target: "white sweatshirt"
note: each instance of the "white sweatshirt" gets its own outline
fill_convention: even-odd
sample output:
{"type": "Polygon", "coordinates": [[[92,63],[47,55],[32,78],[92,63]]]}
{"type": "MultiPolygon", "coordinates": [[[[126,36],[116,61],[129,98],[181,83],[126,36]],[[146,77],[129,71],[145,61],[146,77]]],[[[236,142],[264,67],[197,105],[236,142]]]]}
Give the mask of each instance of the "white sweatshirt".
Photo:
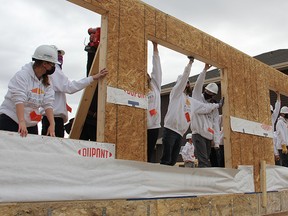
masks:
{"type": "Polygon", "coordinates": [[[33,68],[33,64],[32,62],[25,65],[13,76],[8,85],[8,91],[2,104],[0,108],[0,114],[5,114],[18,123],[18,118],[16,112],[16,104],[24,103],[24,116],[27,128],[29,127],[37,125],[38,121],[31,120],[30,115],[31,113],[35,112],[35,114],[39,115],[39,108],[41,107],[45,110],[48,108],[53,108],[54,96],[54,92],[51,85],[46,87],[42,84],[42,78],[40,81],[35,74],[33,68]]]}
{"type": "MultiPolygon", "coordinates": [[[[215,146],[215,147],[219,147],[220,141],[220,135],[219,118],[219,114],[218,109],[213,109],[212,111],[204,113],[196,112],[192,112],[192,117],[191,126],[192,134],[199,134],[203,137],[209,140],[214,140],[215,146]]],[[[192,94],[192,98],[203,103],[208,104],[210,103],[205,100],[205,99],[202,93],[202,90],[205,78],[206,72],[204,69],[199,75],[195,84],[192,94]]]]}
{"type": "Polygon", "coordinates": [[[184,163],[185,161],[189,161],[193,162],[195,161],[195,157],[194,152],[195,148],[193,144],[194,143],[190,144],[189,142],[186,142],[185,146],[183,148],[180,153],[182,156],[184,163]]]}
{"type": "Polygon", "coordinates": [[[281,102],[277,100],[275,104],[275,107],[273,111],[272,115],[271,119],[272,117],[272,125],[274,131],[274,126],[279,114],[281,105],[281,102]]]}
{"type": "Polygon", "coordinates": [[[170,93],[169,100],[168,110],[165,117],[164,122],[164,127],[174,131],[182,136],[184,135],[188,128],[191,120],[191,101],[189,96],[184,93],[185,88],[189,77],[192,65],[192,64],[189,63],[185,68],[183,75],[178,76],[178,78],[176,84],[172,89],[170,93]]]}
{"type": "Polygon", "coordinates": [[[288,146],[288,125],[286,119],[281,116],[278,119],[276,126],[276,132],[277,140],[276,138],[277,146],[276,144],[277,149],[282,149],[282,144],[286,144],[284,145],[288,146]]]}
{"type": "Polygon", "coordinates": [[[161,90],[162,72],[159,55],[157,51],[154,51],[153,60],[153,66],[151,76],[151,83],[150,81],[151,90],[148,94],[147,96],[148,100],[147,121],[147,128],[150,129],[160,128],[161,127],[160,122],[161,124],[161,98],[160,96],[161,90]]]}
{"type": "MultiPolygon", "coordinates": [[[[281,102],[277,100],[275,104],[275,108],[274,109],[271,117],[272,121],[272,125],[273,131],[274,129],[274,127],[280,111],[281,103],[281,102]]],[[[279,155],[277,144],[277,133],[274,130],[273,136],[273,141],[274,151],[274,155],[279,155]]]]}
{"type": "MultiPolygon", "coordinates": [[[[66,106],[67,101],[66,98],[66,93],[71,94],[72,94],[81,90],[86,87],[91,83],[93,82],[93,78],[92,76],[86,77],[78,81],[70,81],[66,75],[63,72],[59,65],[56,65],[56,68],[54,73],[49,77],[51,81],[53,88],[55,92],[55,100],[53,106],[54,117],[59,117],[63,118],[64,122],[64,123],[68,121],[68,114],[66,106]]],[[[43,110],[41,110],[41,114],[45,115],[43,110]]]]}

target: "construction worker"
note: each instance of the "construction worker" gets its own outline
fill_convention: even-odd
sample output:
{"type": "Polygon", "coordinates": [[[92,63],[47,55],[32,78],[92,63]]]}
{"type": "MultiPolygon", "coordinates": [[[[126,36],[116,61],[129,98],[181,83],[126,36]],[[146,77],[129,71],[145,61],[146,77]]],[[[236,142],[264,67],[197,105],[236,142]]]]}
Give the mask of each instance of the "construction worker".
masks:
{"type": "Polygon", "coordinates": [[[42,45],[37,47],[32,57],[32,62],[25,65],[13,76],[8,85],[8,91],[5,97],[4,101],[0,107],[0,130],[13,131],[20,133],[20,136],[26,137],[28,133],[33,134],[38,134],[37,122],[41,121],[41,116],[39,112],[39,108],[42,107],[46,115],[50,125],[47,129],[47,135],[55,136],[55,127],[53,111],[54,92],[50,84],[49,75],[53,74],[55,70],[55,64],[59,63],[57,59],[57,50],[49,45],[42,45]]]}
{"type": "Polygon", "coordinates": [[[196,159],[194,153],[194,146],[192,140],[192,133],[188,133],[186,136],[186,143],[184,147],[182,149],[180,153],[182,156],[184,163],[184,167],[193,168],[195,167],[195,165],[194,163],[196,159]]]}
{"type": "MultiPolygon", "coordinates": [[[[211,167],[210,161],[211,145],[211,141],[214,140],[214,148],[219,150],[220,138],[219,117],[219,113],[217,109],[215,109],[209,112],[203,113],[192,112],[192,117],[193,121],[191,121],[192,138],[195,148],[195,155],[198,160],[198,167],[211,167]]],[[[205,88],[205,89],[202,95],[203,86],[207,70],[212,66],[206,63],[203,71],[199,75],[196,81],[192,94],[192,98],[199,101],[203,103],[209,103],[214,96],[218,94],[218,87],[216,83],[209,83],[205,88]]],[[[224,101],[224,97],[220,103],[222,108],[224,101]]]]}
{"type": "MultiPolygon", "coordinates": [[[[63,60],[63,55],[66,53],[62,50],[60,50],[55,46],[54,46],[58,51],[59,64],[56,64],[55,74],[54,72],[50,77],[52,84],[53,88],[55,92],[54,111],[55,129],[55,133],[56,137],[64,137],[64,123],[68,121],[68,115],[67,106],[66,93],[71,94],[75,93],[81,90],[89,85],[94,81],[102,78],[106,76],[108,72],[105,68],[95,75],[87,77],[85,77],[78,81],[70,81],[68,77],[64,74],[62,70],[63,60]]],[[[49,126],[49,122],[45,114],[43,114],[42,125],[42,130],[41,134],[46,136],[49,126]]]]}
{"type": "Polygon", "coordinates": [[[281,165],[281,161],[277,147],[277,137],[276,128],[276,124],[275,126],[278,117],[281,105],[281,101],[279,92],[276,92],[277,96],[277,99],[275,103],[274,110],[272,105],[270,105],[272,123],[272,127],[274,132],[273,133],[273,141],[274,151],[275,165],[281,165]]]}
{"type": "Polygon", "coordinates": [[[177,81],[175,85],[170,92],[168,110],[165,117],[164,121],[163,138],[162,137],[163,150],[161,159],[160,164],[168,165],[173,166],[176,164],[181,145],[181,141],[184,134],[187,130],[191,121],[190,117],[191,109],[191,102],[189,98],[189,94],[191,94],[191,89],[190,84],[188,80],[194,58],[189,56],[189,62],[184,71],[183,74],[178,76],[177,81]]]}
{"type": "Polygon", "coordinates": [[[288,138],[288,108],[287,106],[283,106],[280,111],[280,115],[276,124],[277,143],[277,147],[279,154],[282,166],[288,167],[288,156],[287,152],[288,138]]]}
{"type": "Polygon", "coordinates": [[[173,166],[176,164],[180,149],[181,145],[182,138],[185,133],[189,127],[191,121],[191,117],[192,109],[194,113],[210,112],[215,109],[219,108],[220,104],[211,104],[213,103],[206,104],[199,101],[195,100],[190,97],[192,91],[189,80],[188,80],[194,58],[189,56],[189,62],[184,71],[182,75],[178,76],[177,80],[175,85],[170,92],[168,109],[164,121],[164,126],[162,142],[163,146],[163,151],[161,159],[160,164],[163,164],[173,166]]]}
{"type": "Polygon", "coordinates": [[[148,73],[148,78],[149,92],[147,96],[148,100],[147,119],[147,154],[148,162],[155,162],[154,159],[154,149],[158,138],[159,130],[161,127],[160,123],[161,121],[161,97],[160,97],[162,77],[162,71],[161,67],[159,54],[158,50],[157,43],[153,42],[153,60],[152,65],[153,65],[152,69],[151,78],[148,73]]]}

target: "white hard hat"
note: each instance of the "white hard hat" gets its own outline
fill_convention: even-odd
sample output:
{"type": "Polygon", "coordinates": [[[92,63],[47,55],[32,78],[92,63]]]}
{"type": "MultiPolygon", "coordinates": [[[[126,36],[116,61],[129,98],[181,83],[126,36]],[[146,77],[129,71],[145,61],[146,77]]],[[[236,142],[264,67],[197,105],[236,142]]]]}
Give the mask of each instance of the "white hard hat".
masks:
{"type": "Polygon", "coordinates": [[[204,88],[207,90],[215,94],[219,93],[218,92],[218,87],[216,83],[210,83],[204,88]]]}
{"type": "Polygon", "coordinates": [[[270,110],[273,111],[273,107],[274,106],[270,105],[270,110]]]}
{"type": "Polygon", "coordinates": [[[186,136],[186,140],[191,139],[192,139],[192,133],[188,133],[186,136]]]}
{"type": "Polygon", "coordinates": [[[32,57],[32,59],[42,60],[45,61],[57,64],[61,64],[58,61],[58,55],[57,50],[55,46],[47,45],[42,45],[38,47],[37,47],[32,57]]]}
{"type": "Polygon", "coordinates": [[[287,106],[283,106],[280,111],[280,113],[284,114],[288,114],[288,107],[287,106]]]}

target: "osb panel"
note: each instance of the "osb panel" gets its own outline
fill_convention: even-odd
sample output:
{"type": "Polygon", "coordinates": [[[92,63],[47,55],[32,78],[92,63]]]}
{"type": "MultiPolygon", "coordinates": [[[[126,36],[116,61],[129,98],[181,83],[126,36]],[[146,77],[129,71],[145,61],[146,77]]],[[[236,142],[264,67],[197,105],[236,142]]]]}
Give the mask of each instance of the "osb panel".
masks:
{"type": "Polygon", "coordinates": [[[146,36],[148,33],[149,35],[156,36],[156,10],[153,8],[147,5],[145,5],[145,32],[146,36]]]}
{"type": "Polygon", "coordinates": [[[275,164],[274,155],[274,148],[273,139],[269,138],[267,138],[266,140],[265,138],[264,147],[263,145],[265,154],[263,159],[265,160],[267,164],[271,164],[273,165],[275,164]]]}
{"type": "Polygon", "coordinates": [[[251,139],[251,135],[247,134],[241,134],[241,141],[242,139],[241,146],[241,165],[253,165],[254,161],[254,157],[252,148],[253,144],[253,140],[251,139]]]}
{"type": "Polygon", "coordinates": [[[142,201],[110,200],[104,201],[84,201],[62,202],[48,202],[26,203],[18,203],[12,204],[0,205],[1,216],[11,216],[18,215],[25,216],[25,215],[29,216],[33,215],[34,216],[50,215],[57,216],[69,216],[102,215],[114,215],[121,216],[144,215],[157,216],[156,201],[142,201]],[[152,214],[148,214],[149,211],[152,214]]]}
{"type": "MultiPolygon", "coordinates": [[[[211,45],[210,41],[211,37],[206,34],[203,34],[203,46],[202,50],[203,50],[202,54],[204,58],[209,59],[211,59],[211,45]]],[[[215,47],[213,48],[216,49],[216,57],[217,55],[217,45],[216,48],[215,47]]],[[[212,51],[215,52],[215,50],[212,51]]]]}
{"type": "Polygon", "coordinates": [[[241,164],[241,150],[242,144],[241,146],[242,141],[241,139],[241,135],[240,133],[232,132],[231,131],[230,136],[231,151],[232,161],[232,168],[237,168],[238,165],[241,164]]]}
{"type": "MultiPolygon", "coordinates": [[[[216,38],[209,36],[211,37],[207,37],[206,33],[205,35],[204,33],[203,37],[208,38],[209,38],[210,48],[210,54],[209,52],[210,58],[207,59],[211,59],[214,62],[218,62],[219,64],[218,60],[219,48],[218,50],[219,42],[216,38]]],[[[205,52],[205,47],[203,45],[203,56],[205,52]]],[[[223,64],[222,64],[223,66],[225,65],[223,64]]]]}
{"type": "Polygon", "coordinates": [[[128,110],[126,106],[119,105],[117,115],[117,143],[116,147],[117,157],[119,159],[142,161],[146,160],[146,152],[143,143],[145,143],[146,139],[145,133],[141,132],[147,130],[144,110],[142,109],[131,107],[128,110]]]}
{"type": "Polygon", "coordinates": [[[144,49],[145,42],[144,27],[144,6],[137,1],[129,0],[125,1],[121,1],[120,10],[120,23],[119,46],[119,60],[118,83],[118,88],[143,93],[145,92],[140,92],[144,85],[146,80],[145,77],[144,59],[145,59],[144,55],[145,47],[144,49]]]}
{"type": "Polygon", "coordinates": [[[202,55],[202,50],[203,44],[202,46],[203,38],[203,34],[197,29],[193,27],[170,16],[167,16],[167,42],[168,42],[182,48],[182,49],[187,50],[197,55],[202,55]]]}
{"type": "Polygon", "coordinates": [[[167,41],[167,22],[166,20],[168,15],[165,14],[160,11],[156,11],[156,37],[160,39],[165,41],[166,39],[167,41]]]}
{"type": "Polygon", "coordinates": [[[255,61],[252,59],[250,59],[250,73],[247,74],[251,75],[248,77],[249,79],[247,83],[248,86],[246,87],[250,87],[250,91],[249,98],[247,95],[247,104],[250,104],[250,106],[248,106],[248,119],[251,119],[249,120],[259,122],[259,107],[258,103],[259,99],[258,98],[257,79],[257,75],[255,61]]]}
{"type": "Polygon", "coordinates": [[[262,193],[252,194],[239,194],[223,195],[205,196],[190,198],[178,198],[146,200],[103,200],[81,201],[42,202],[26,203],[6,203],[0,204],[0,208],[1,216],[16,216],[14,215],[29,216],[34,215],[40,216],[44,215],[63,216],[108,215],[127,216],[133,215],[162,216],[180,216],[187,215],[191,216],[206,215],[220,216],[227,215],[257,215],[272,214],[278,212],[286,212],[288,209],[288,191],[283,191],[279,192],[269,192],[267,195],[267,207],[266,209],[262,207],[262,193]]]}
{"type": "MultiPolygon", "coordinates": [[[[230,46],[220,41],[217,41],[218,48],[218,52],[217,61],[222,67],[226,67],[230,69],[231,65],[231,64],[234,60],[231,57],[233,50],[230,46]]],[[[214,40],[211,41],[214,43],[214,40]]],[[[212,57],[213,59],[213,56],[212,57]]]]}
{"type": "Polygon", "coordinates": [[[229,215],[233,215],[233,202],[234,196],[232,195],[225,195],[221,196],[221,198],[218,196],[212,197],[214,196],[212,196],[210,201],[212,206],[212,210],[210,214],[211,215],[215,216],[229,215]]]}
{"type": "MultiPolygon", "coordinates": [[[[109,103],[106,103],[105,118],[105,142],[110,143],[117,144],[117,109],[118,111],[117,105],[109,103]]],[[[117,157],[117,151],[116,153],[116,159],[117,157]]],[[[117,145],[116,146],[117,148],[117,145]]]]}
{"type": "Polygon", "coordinates": [[[115,87],[117,87],[118,77],[118,69],[119,65],[118,61],[119,53],[119,31],[115,31],[119,29],[119,10],[115,11],[116,14],[113,14],[109,13],[108,22],[108,44],[109,48],[107,50],[107,68],[109,69],[109,73],[107,79],[107,85],[115,87]]]}
{"type": "Polygon", "coordinates": [[[260,64],[256,64],[256,72],[258,75],[257,79],[255,80],[256,82],[257,88],[257,92],[253,92],[253,94],[258,94],[259,117],[259,122],[265,124],[270,125],[271,123],[271,116],[270,118],[271,112],[269,106],[266,105],[271,103],[270,102],[269,90],[267,87],[268,82],[267,81],[267,76],[266,69],[265,65],[258,63],[260,64]]]}
{"type": "Polygon", "coordinates": [[[247,113],[246,106],[247,108],[246,99],[247,95],[246,92],[247,88],[245,86],[245,74],[241,74],[245,71],[244,68],[244,64],[243,55],[240,53],[232,53],[232,58],[233,60],[231,64],[231,71],[233,78],[233,83],[229,83],[229,84],[228,88],[232,88],[233,90],[234,103],[234,107],[235,111],[233,112],[236,117],[240,118],[247,119],[247,113]]]}
{"type": "Polygon", "coordinates": [[[209,197],[196,197],[198,198],[168,199],[158,200],[157,204],[158,206],[158,216],[176,216],[187,215],[191,216],[204,215],[210,215],[211,210],[212,206],[209,202],[209,197]]]}
{"type": "Polygon", "coordinates": [[[281,205],[280,207],[281,211],[288,211],[288,191],[287,190],[279,192],[281,195],[280,194],[281,198],[281,202],[280,205],[281,205]]]}
{"type": "Polygon", "coordinates": [[[257,194],[248,194],[246,195],[235,195],[233,199],[233,214],[231,215],[237,215],[242,216],[255,215],[259,215],[258,212],[258,207],[259,203],[257,194]]]}

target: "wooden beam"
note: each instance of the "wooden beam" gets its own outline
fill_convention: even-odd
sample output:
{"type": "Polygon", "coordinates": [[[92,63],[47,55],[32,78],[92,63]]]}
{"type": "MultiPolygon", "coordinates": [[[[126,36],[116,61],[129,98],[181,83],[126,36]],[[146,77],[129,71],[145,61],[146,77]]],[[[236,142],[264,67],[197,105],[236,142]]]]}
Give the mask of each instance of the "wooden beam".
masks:
{"type": "Polygon", "coordinates": [[[87,0],[83,1],[84,0],[68,0],[68,1],[80,6],[87,9],[97,13],[101,15],[107,13],[107,11],[101,7],[100,3],[99,6],[98,6],[94,4],[92,4],[92,2],[87,0]]]}
{"type": "MultiPolygon", "coordinates": [[[[105,110],[106,98],[107,90],[106,79],[108,78],[104,77],[106,78],[99,80],[98,85],[98,100],[97,121],[97,141],[100,142],[104,142],[105,140],[105,110]]],[[[100,42],[101,40],[100,49],[100,54],[99,67],[100,69],[105,68],[106,68],[107,45],[108,25],[108,17],[107,15],[103,15],[101,21],[101,35],[100,42]]]]}
{"type": "MultiPolygon", "coordinates": [[[[83,128],[92,99],[98,83],[97,81],[94,81],[91,85],[87,86],[84,91],[76,114],[75,117],[71,130],[69,137],[69,138],[74,139],[79,139],[83,128]]],[[[99,48],[98,48],[95,55],[92,65],[90,69],[89,75],[93,75],[98,73],[99,71],[99,48]]]]}

